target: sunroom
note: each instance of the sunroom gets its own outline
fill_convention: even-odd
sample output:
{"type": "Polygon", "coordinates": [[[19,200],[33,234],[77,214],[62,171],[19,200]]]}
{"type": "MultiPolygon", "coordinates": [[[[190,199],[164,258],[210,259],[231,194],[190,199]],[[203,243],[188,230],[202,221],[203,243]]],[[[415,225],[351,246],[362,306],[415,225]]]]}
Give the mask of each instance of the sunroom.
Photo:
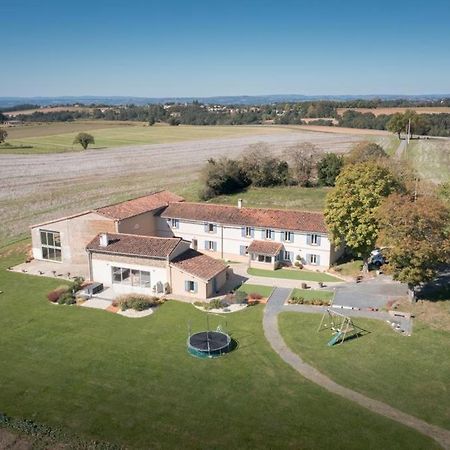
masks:
{"type": "Polygon", "coordinates": [[[280,263],[283,246],[281,243],[272,242],[268,241],[258,241],[254,240],[248,247],[249,261],[249,267],[255,268],[270,269],[274,270],[278,267],[280,263]]]}

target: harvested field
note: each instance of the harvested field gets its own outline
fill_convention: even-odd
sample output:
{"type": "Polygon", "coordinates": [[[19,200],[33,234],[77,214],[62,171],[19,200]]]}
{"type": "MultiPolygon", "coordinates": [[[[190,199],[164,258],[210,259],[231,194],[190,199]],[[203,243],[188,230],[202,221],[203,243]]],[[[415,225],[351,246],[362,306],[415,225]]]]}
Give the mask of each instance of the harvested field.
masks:
{"type": "Polygon", "coordinates": [[[239,156],[251,143],[266,142],[275,154],[281,153],[285,148],[300,142],[314,142],[322,151],[345,152],[356,142],[360,140],[359,136],[313,133],[297,130],[268,135],[255,134],[241,138],[200,140],[178,143],[150,145],[137,145],[105,150],[89,150],[85,152],[61,153],[34,155],[0,155],[0,216],[2,220],[2,227],[0,233],[0,243],[4,243],[14,237],[28,232],[28,226],[34,223],[99,206],[109,202],[118,201],[145,193],[160,188],[181,189],[196,179],[198,171],[208,158],[223,156],[239,156]]]}
{"type": "Polygon", "coordinates": [[[95,108],[86,107],[66,106],[58,106],[60,107],[53,106],[45,107],[25,110],[15,111],[7,111],[3,113],[10,117],[15,117],[19,115],[29,115],[35,112],[40,112],[45,113],[54,112],[79,111],[77,112],[85,111],[89,111],[95,108]]]}
{"type": "Polygon", "coordinates": [[[363,113],[371,113],[376,116],[381,115],[389,115],[397,113],[403,113],[407,110],[412,110],[420,114],[429,114],[450,113],[450,107],[387,107],[381,108],[337,108],[337,114],[341,115],[348,110],[352,110],[363,113]]]}

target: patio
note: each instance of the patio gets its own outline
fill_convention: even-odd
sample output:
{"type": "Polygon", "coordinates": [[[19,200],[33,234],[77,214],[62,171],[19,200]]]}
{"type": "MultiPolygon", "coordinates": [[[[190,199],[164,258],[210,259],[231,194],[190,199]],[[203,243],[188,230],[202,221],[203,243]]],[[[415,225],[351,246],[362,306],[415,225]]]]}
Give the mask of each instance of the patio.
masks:
{"type": "Polygon", "coordinates": [[[7,268],[11,271],[46,277],[57,278],[68,280],[81,276],[85,279],[89,279],[89,276],[87,264],[67,264],[59,262],[46,261],[34,259],[29,262],[25,262],[13,267],[7,268]]]}

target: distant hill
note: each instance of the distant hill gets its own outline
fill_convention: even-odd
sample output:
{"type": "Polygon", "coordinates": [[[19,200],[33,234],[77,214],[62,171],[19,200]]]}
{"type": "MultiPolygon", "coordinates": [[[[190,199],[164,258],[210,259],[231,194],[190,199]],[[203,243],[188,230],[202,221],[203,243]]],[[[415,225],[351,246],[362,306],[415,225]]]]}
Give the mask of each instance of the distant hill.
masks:
{"type": "Polygon", "coordinates": [[[450,94],[397,95],[316,95],[280,94],[278,95],[242,96],[187,97],[150,97],[104,96],[71,96],[49,97],[0,97],[0,108],[4,109],[13,107],[17,105],[30,104],[41,106],[76,104],[93,104],[116,105],[133,104],[138,105],[171,103],[189,103],[195,100],[207,104],[236,105],[257,105],[284,102],[299,102],[317,100],[323,100],[338,101],[360,99],[371,100],[375,99],[388,100],[402,99],[420,101],[434,101],[450,97],[450,94]]]}

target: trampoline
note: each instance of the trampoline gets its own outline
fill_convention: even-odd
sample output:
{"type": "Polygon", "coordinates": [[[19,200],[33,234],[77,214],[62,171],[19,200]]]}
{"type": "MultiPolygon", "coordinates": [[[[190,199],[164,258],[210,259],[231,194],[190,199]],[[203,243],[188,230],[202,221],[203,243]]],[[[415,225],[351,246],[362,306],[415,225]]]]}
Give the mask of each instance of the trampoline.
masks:
{"type": "Polygon", "coordinates": [[[216,331],[204,331],[192,334],[188,338],[188,350],[191,355],[203,358],[212,358],[220,356],[226,353],[230,350],[231,338],[227,333],[218,330],[216,331]]]}

